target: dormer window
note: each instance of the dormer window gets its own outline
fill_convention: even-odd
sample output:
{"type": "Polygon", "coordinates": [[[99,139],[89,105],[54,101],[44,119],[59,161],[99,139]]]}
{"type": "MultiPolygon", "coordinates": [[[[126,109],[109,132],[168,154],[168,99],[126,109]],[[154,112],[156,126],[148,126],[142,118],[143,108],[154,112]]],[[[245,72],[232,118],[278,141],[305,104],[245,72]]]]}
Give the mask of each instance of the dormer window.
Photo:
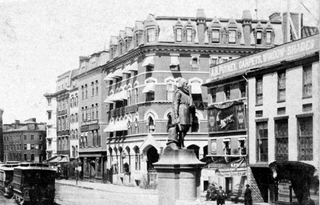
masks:
{"type": "Polygon", "coordinates": [[[215,43],[219,43],[220,41],[220,31],[217,29],[213,29],[212,32],[212,42],[215,43]]]}
{"type": "Polygon", "coordinates": [[[176,41],[178,42],[182,42],[182,28],[178,28],[177,30],[176,28],[176,41]]]}
{"type": "Polygon", "coordinates": [[[261,45],[262,43],[262,31],[257,31],[256,42],[257,45],[261,45]]]}
{"type": "Polygon", "coordinates": [[[140,33],[136,32],[135,37],[135,46],[138,46],[139,44],[139,34],[140,33]]]}
{"type": "Polygon", "coordinates": [[[154,28],[150,28],[148,29],[147,30],[147,42],[154,42],[155,40],[155,29],[154,28]]]}
{"type": "Polygon", "coordinates": [[[189,27],[186,31],[186,42],[192,42],[192,29],[190,28],[189,27]]]}
{"type": "Polygon", "coordinates": [[[230,30],[229,33],[229,44],[235,44],[236,42],[236,30],[230,30]]]}

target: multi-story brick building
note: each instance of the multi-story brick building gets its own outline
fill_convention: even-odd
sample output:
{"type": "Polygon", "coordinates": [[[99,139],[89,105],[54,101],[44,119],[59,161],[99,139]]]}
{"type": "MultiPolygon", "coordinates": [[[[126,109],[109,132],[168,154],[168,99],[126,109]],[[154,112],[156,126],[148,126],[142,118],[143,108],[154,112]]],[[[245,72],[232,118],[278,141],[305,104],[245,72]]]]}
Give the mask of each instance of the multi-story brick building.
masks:
{"type": "MultiPolygon", "coordinates": [[[[313,175],[319,168],[319,137],[320,132],[319,125],[319,108],[320,104],[319,91],[320,74],[319,69],[319,35],[316,35],[285,44],[278,47],[220,65],[211,68],[210,73],[211,81],[208,85],[210,91],[214,90],[218,92],[210,92],[213,99],[218,99],[220,94],[217,90],[221,91],[224,96],[232,95],[233,91],[227,88],[231,84],[239,97],[223,104],[226,107],[216,107],[208,110],[209,114],[209,135],[211,129],[219,130],[223,126],[229,126],[230,132],[221,134],[221,136],[210,136],[211,152],[222,153],[222,157],[235,157],[238,161],[242,156],[243,147],[249,155],[243,163],[248,164],[247,170],[238,163],[230,167],[232,173],[247,172],[239,174],[244,176],[242,185],[247,182],[252,188],[252,194],[254,202],[284,203],[297,202],[305,204],[310,191],[311,198],[318,204],[319,200],[319,182],[318,177],[313,175]],[[222,119],[231,116],[227,121],[219,124],[219,113],[227,112],[222,119]],[[242,121],[245,126],[239,130],[242,121]],[[243,95],[243,99],[237,99],[243,95]],[[234,125],[237,129],[231,129],[234,125]]],[[[228,189],[230,179],[226,175],[221,184],[228,189]]]]}
{"type": "Polygon", "coordinates": [[[57,102],[55,94],[47,93],[43,96],[45,96],[47,100],[46,113],[47,117],[46,122],[46,154],[48,160],[52,157],[57,156],[57,102]]]}
{"type": "Polygon", "coordinates": [[[44,123],[37,123],[35,118],[30,118],[32,119],[27,120],[22,123],[17,120],[13,123],[9,124],[3,124],[3,136],[4,158],[4,162],[11,161],[22,161],[41,162],[46,159],[46,128],[44,123]]]}
{"type": "Polygon", "coordinates": [[[104,97],[103,94],[104,89],[103,84],[102,66],[108,61],[108,51],[102,51],[93,54],[89,57],[80,57],[80,66],[77,77],[78,83],[78,95],[79,101],[78,107],[79,127],[80,125],[79,135],[81,132],[81,136],[79,139],[79,156],[81,161],[83,177],[86,179],[96,179],[101,181],[103,177],[103,170],[106,153],[106,143],[105,145],[106,137],[102,131],[106,123],[105,118],[106,108],[103,104],[104,97]]]}
{"type": "MultiPolygon", "coordinates": [[[[277,15],[273,15],[269,21],[261,21],[253,20],[249,12],[245,11],[242,19],[229,19],[207,18],[203,10],[198,9],[196,17],[167,17],[163,16],[155,17],[150,14],[145,21],[136,21],[134,27],[127,27],[116,36],[111,37],[109,46],[110,60],[103,66],[104,78],[103,91],[107,96],[104,102],[107,107],[107,125],[104,129],[107,139],[107,159],[104,167],[106,172],[110,174],[108,179],[114,183],[141,185],[155,183],[156,175],[152,163],[157,162],[162,151],[166,145],[167,135],[167,125],[171,123],[171,104],[176,82],[180,78],[185,78],[189,84],[196,110],[197,124],[193,125],[185,140],[187,148],[195,150],[199,159],[203,159],[208,154],[208,146],[207,113],[205,109],[208,96],[201,86],[208,78],[210,65],[218,64],[263,50],[282,43],[282,24],[277,15]]],[[[205,186],[209,180],[209,174],[205,170],[202,175],[202,182],[205,186]]],[[[235,87],[229,87],[232,94],[235,87]]]]}
{"type": "Polygon", "coordinates": [[[2,109],[0,109],[0,146],[1,144],[0,149],[0,161],[3,162],[4,160],[4,153],[3,138],[3,114],[4,110],[2,109]]]}

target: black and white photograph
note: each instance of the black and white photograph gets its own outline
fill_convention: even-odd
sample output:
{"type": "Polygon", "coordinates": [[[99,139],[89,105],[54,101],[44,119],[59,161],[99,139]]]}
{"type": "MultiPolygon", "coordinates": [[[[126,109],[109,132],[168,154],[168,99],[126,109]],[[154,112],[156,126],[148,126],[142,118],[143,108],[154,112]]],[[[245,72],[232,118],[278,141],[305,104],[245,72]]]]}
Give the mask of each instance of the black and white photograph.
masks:
{"type": "Polygon", "coordinates": [[[319,205],[320,131],[320,67],[319,63],[320,37],[320,0],[71,0],[0,0],[0,116],[0,205],[237,205],[319,205]]]}

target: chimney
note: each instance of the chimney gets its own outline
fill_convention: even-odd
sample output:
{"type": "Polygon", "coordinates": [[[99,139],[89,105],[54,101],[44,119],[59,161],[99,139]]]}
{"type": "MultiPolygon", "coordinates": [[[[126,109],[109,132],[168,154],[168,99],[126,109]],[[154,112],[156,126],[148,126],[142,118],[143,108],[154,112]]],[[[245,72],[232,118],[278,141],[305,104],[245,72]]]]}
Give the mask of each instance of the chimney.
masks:
{"type": "Polygon", "coordinates": [[[300,39],[301,37],[301,32],[303,19],[303,15],[300,13],[291,13],[290,11],[290,15],[292,24],[291,26],[290,20],[288,17],[288,13],[286,12],[287,13],[283,13],[282,23],[282,27],[284,43],[291,42],[289,41],[300,39]]]}
{"type": "Polygon", "coordinates": [[[199,44],[204,44],[205,38],[205,32],[207,28],[206,25],[206,17],[203,9],[198,9],[197,11],[196,20],[197,26],[197,30],[198,40],[199,44]]]}
{"type": "Polygon", "coordinates": [[[251,44],[251,40],[252,24],[252,17],[250,11],[251,10],[244,10],[243,13],[242,19],[243,35],[245,46],[250,46],[251,44]]]}

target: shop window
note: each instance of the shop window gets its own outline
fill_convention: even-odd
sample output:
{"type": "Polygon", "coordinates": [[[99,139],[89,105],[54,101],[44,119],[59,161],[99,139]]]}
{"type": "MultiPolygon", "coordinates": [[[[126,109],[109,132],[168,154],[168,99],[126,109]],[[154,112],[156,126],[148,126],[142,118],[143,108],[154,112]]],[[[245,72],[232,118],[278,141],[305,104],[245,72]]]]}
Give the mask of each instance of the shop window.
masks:
{"type": "Polygon", "coordinates": [[[244,81],[240,82],[239,85],[240,97],[242,98],[246,97],[246,82],[244,81]]]}
{"type": "Polygon", "coordinates": [[[263,79],[262,77],[258,77],[257,79],[256,77],[256,104],[258,105],[262,105],[263,103],[263,79]]]}
{"type": "Polygon", "coordinates": [[[268,162],[268,125],[267,121],[263,121],[265,122],[258,122],[256,123],[257,139],[257,162],[268,162]]]}
{"type": "Polygon", "coordinates": [[[219,43],[220,41],[220,30],[218,29],[213,29],[212,32],[212,43],[219,43]]]}
{"type": "Polygon", "coordinates": [[[230,155],[231,153],[230,139],[224,139],[223,142],[223,147],[224,145],[223,150],[225,155],[230,155]]]}
{"type": "Polygon", "coordinates": [[[147,42],[154,42],[155,40],[155,28],[151,28],[147,29],[147,42]]]}
{"type": "Polygon", "coordinates": [[[182,40],[182,28],[177,28],[176,31],[176,42],[181,42],[182,40]]]}
{"type": "Polygon", "coordinates": [[[280,120],[276,120],[275,123],[275,137],[276,141],[275,148],[275,157],[277,161],[287,161],[288,159],[288,121],[287,119],[284,119],[280,120]]]}
{"type": "Polygon", "coordinates": [[[313,121],[312,117],[303,117],[299,118],[298,119],[298,160],[308,161],[313,160],[313,121]]]}
{"type": "Polygon", "coordinates": [[[192,33],[192,29],[190,28],[189,27],[186,31],[186,42],[193,42],[192,33]]]}
{"type": "Polygon", "coordinates": [[[303,66],[303,97],[311,97],[312,95],[312,66],[311,64],[309,65],[303,66]]]}
{"type": "Polygon", "coordinates": [[[211,103],[215,103],[216,101],[217,88],[215,87],[216,88],[211,88],[209,91],[209,93],[211,97],[211,103]]]}
{"type": "Polygon", "coordinates": [[[238,144],[239,154],[242,155],[246,155],[246,139],[244,138],[242,138],[238,140],[239,146],[238,144]]]}
{"type": "Polygon", "coordinates": [[[262,31],[257,31],[256,36],[256,43],[257,45],[261,45],[262,43],[262,31]]]}
{"type": "Polygon", "coordinates": [[[236,42],[236,30],[230,30],[229,33],[229,44],[235,44],[236,42]]]}
{"type": "Polygon", "coordinates": [[[283,72],[278,72],[278,102],[282,102],[285,101],[286,95],[286,75],[285,71],[283,72]]]}
{"type": "Polygon", "coordinates": [[[224,91],[226,100],[230,100],[231,95],[229,94],[231,93],[230,90],[230,85],[225,85],[224,87],[224,91]]]}

